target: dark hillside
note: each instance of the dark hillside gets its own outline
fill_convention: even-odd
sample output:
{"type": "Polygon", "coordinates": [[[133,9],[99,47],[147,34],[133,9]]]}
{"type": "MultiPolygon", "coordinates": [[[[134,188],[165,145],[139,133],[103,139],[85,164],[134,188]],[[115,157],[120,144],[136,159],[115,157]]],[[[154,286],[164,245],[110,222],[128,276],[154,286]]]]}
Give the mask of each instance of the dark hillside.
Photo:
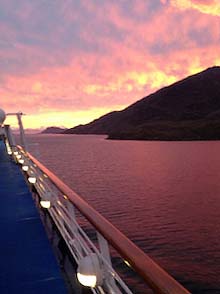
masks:
{"type": "Polygon", "coordinates": [[[220,67],[212,67],[200,73],[193,75],[160,90],[140,100],[121,111],[116,111],[105,115],[86,125],[82,125],[65,131],[65,133],[96,134],[108,134],[109,138],[126,139],[142,139],[146,140],[159,139],[163,140],[214,139],[219,138],[218,129],[220,118],[220,67]]]}
{"type": "Polygon", "coordinates": [[[44,134],[59,134],[63,133],[66,129],[58,127],[49,127],[47,128],[40,133],[44,134]]]}

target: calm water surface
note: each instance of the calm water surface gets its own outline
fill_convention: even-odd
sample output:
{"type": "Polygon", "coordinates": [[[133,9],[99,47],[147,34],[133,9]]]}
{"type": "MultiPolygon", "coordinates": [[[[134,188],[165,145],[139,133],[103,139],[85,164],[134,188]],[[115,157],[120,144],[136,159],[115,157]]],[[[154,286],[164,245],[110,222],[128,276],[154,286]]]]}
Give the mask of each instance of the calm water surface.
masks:
{"type": "Polygon", "coordinates": [[[220,141],[200,142],[164,142],[130,141],[110,141],[101,136],[65,135],[37,135],[29,136],[30,150],[37,157],[66,183],[83,197],[165,269],[193,293],[216,293],[220,294],[220,154],[220,141]]]}

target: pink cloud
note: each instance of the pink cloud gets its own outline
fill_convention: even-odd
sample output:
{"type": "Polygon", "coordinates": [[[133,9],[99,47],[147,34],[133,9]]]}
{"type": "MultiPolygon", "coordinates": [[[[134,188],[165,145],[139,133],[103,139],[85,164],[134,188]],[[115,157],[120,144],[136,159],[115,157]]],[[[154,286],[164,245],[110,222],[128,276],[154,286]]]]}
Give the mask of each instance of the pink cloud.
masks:
{"type": "MultiPolygon", "coordinates": [[[[180,8],[179,1],[170,1],[171,5],[167,5],[169,1],[155,2],[138,1],[134,12],[132,4],[125,10],[122,2],[103,2],[99,8],[95,2],[87,1],[82,1],[73,9],[68,6],[71,2],[67,1],[58,7],[54,6],[51,11],[52,17],[44,11],[44,18],[37,9],[34,16],[32,4],[16,10],[16,20],[23,28],[27,25],[32,17],[31,25],[24,32],[20,32],[11,24],[2,21],[0,28],[0,62],[1,66],[0,79],[0,87],[1,106],[9,111],[22,110],[33,115],[59,111],[66,117],[70,118],[69,112],[87,115],[91,118],[99,114],[115,109],[121,109],[156,90],[188,75],[220,63],[219,54],[219,39],[220,33],[219,18],[213,14],[200,13],[199,9],[188,9],[186,0],[182,2],[188,10],[180,8]],[[52,26],[56,21],[56,16],[62,22],[62,26],[52,26]],[[45,32],[39,31],[40,22],[45,23],[45,32]]],[[[193,1],[194,7],[214,7],[216,1],[193,1]]]]}

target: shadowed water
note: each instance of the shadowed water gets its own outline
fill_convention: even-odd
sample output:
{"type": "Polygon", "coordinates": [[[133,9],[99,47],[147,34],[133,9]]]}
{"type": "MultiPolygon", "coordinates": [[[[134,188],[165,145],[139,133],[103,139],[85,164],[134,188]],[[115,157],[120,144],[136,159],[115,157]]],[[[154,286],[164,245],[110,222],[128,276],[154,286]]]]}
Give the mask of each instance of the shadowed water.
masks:
{"type": "Polygon", "coordinates": [[[29,136],[30,150],[37,157],[66,183],[77,192],[165,269],[193,293],[210,293],[214,294],[220,293],[220,222],[219,218],[220,208],[220,141],[200,142],[170,142],[114,141],[105,140],[103,136],[49,135],[29,136]]]}

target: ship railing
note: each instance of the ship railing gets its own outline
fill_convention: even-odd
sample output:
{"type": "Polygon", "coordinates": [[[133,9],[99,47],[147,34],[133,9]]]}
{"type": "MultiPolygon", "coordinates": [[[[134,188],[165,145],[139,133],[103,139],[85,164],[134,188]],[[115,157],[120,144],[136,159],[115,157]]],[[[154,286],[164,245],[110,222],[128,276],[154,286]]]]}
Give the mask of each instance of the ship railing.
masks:
{"type": "Polygon", "coordinates": [[[110,293],[114,294],[125,293],[133,293],[112,266],[110,245],[114,248],[124,261],[130,267],[143,279],[146,284],[146,291],[142,293],[148,293],[147,288],[158,294],[185,294],[189,292],[157,264],[114,226],[84,200],[52,172],[41,163],[32,155],[19,146],[11,146],[7,143],[8,153],[13,156],[15,161],[19,164],[26,175],[28,181],[36,190],[40,198],[41,206],[46,209],[57,227],[78,266],[77,275],[81,283],[90,287],[93,293],[110,293]],[[80,219],[79,213],[87,220],[97,236],[95,240],[84,231],[84,220],[80,219]],[[86,277],[86,281],[82,280],[86,277]]]}

